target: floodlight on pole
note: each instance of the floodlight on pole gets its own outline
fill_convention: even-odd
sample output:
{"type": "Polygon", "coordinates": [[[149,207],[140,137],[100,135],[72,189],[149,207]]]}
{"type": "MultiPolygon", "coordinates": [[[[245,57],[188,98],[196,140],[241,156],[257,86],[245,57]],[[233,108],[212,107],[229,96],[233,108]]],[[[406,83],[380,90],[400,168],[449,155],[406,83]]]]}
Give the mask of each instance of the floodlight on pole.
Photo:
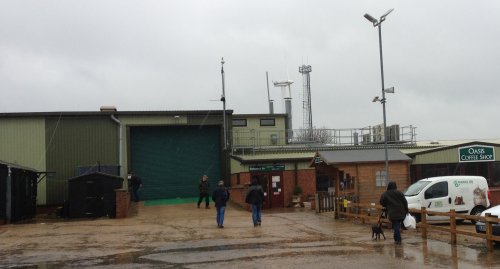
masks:
{"type": "Polygon", "coordinates": [[[386,102],[385,93],[394,93],[394,87],[387,89],[385,87],[384,82],[383,59],[382,47],[382,43],[381,24],[386,18],[394,9],[390,9],[381,16],[378,20],[366,13],[364,17],[373,24],[374,27],[378,27],[379,41],[380,62],[381,76],[381,86],[382,96],[381,100],[377,95],[372,101],[374,102],[378,101],[382,103],[383,109],[383,116],[384,138],[385,162],[385,176],[387,180],[389,178],[388,169],[389,163],[388,165],[387,130],[386,111],[385,104],[386,102]]]}

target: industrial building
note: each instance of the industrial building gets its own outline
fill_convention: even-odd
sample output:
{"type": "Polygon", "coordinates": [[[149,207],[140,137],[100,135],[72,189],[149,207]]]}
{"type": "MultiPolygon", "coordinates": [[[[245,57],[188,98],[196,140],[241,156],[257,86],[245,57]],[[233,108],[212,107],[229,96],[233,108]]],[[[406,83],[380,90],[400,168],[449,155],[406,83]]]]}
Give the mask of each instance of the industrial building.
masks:
{"type": "Polygon", "coordinates": [[[229,178],[227,143],[225,133],[227,126],[223,124],[223,117],[230,122],[232,111],[203,111],[118,111],[112,107],[103,107],[101,111],[85,112],[46,112],[24,113],[0,113],[0,160],[48,173],[37,185],[37,205],[54,205],[63,204],[68,198],[68,180],[91,171],[106,169],[109,173],[125,178],[132,170],[143,179],[144,186],[141,190],[143,199],[162,199],[197,196],[197,181],[205,173],[213,184],[220,179],[229,178]]]}

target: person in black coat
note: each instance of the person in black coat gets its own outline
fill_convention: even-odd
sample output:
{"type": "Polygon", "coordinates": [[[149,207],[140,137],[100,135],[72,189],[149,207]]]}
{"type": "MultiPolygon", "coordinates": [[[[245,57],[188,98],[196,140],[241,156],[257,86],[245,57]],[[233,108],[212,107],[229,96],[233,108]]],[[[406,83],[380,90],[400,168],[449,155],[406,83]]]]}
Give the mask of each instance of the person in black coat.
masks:
{"type": "Polygon", "coordinates": [[[200,205],[203,199],[204,197],[205,199],[205,208],[207,209],[211,208],[209,206],[209,184],[208,177],[207,175],[203,175],[198,185],[199,193],[199,199],[197,205],[198,208],[200,208],[200,205]]]}
{"type": "Polygon", "coordinates": [[[224,228],[223,224],[224,220],[225,210],[226,204],[229,199],[230,193],[224,185],[224,183],[222,180],[218,182],[218,187],[213,191],[212,195],[212,199],[215,203],[216,211],[217,212],[216,217],[217,224],[218,228],[224,228]]]}
{"type": "Polygon", "coordinates": [[[253,178],[247,194],[246,197],[245,202],[252,205],[252,218],[254,226],[254,227],[262,225],[261,224],[261,210],[264,199],[264,193],[262,187],[258,184],[258,180],[257,178],[253,178]]]}
{"type": "Polygon", "coordinates": [[[130,173],[130,182],[132,190],[132,197],[134,202],[138,202],[140,201],[139,192],[139,188],[142,187],[142,179],[138,176],[132,171],[130,173]]]}
{"type": "Polygon", "coordinates": [[[401,244],[401,236],[400,231],[401,227],[401,223],[404,219],[409,211],[408,210],[408,204],[406,199],[403,193],[398,190],[396,183],[392,181],[388,183],[387,189],[381,196],[380,200],[380,204],[385,207],[388,218],[391,222],[394,235],[394,239],[396,244],[401,244]]]}

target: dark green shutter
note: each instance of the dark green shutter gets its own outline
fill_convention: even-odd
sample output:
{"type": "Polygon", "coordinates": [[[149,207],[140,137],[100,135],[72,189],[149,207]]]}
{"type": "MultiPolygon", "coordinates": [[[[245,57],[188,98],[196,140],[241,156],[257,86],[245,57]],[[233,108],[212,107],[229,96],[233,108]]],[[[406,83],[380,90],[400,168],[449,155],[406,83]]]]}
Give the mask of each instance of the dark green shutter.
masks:
{"type": "Polygon", "coordinates": [[[198,182],[203,174],[208,174],[212,191],[221,175],[220,126],[166,126],[164,127],[130,127],[131,158],[131,168],[143,181],[143,187],[140,191],[141,199],[145,200],[194,197],[198,196],[198,182]]]}

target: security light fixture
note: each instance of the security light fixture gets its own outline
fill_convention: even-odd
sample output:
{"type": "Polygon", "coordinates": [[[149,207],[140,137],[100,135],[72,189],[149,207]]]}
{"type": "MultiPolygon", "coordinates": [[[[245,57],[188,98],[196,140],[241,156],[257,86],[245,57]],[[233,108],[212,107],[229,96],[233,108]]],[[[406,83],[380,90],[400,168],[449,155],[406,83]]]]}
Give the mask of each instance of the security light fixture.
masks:
{"type": "Polygon", "coordinates": [[[370,15],[366,13],[364,16],[365,18],[374,24],[378,23],[378,20],[373,17],[370,15]]]}
{"type": "Polygon", "coordinates": [[[394,92],[394,87],[392,87],[384,89],[384,92],[387,93],[394,93],[395,91],[394,92]]]}

